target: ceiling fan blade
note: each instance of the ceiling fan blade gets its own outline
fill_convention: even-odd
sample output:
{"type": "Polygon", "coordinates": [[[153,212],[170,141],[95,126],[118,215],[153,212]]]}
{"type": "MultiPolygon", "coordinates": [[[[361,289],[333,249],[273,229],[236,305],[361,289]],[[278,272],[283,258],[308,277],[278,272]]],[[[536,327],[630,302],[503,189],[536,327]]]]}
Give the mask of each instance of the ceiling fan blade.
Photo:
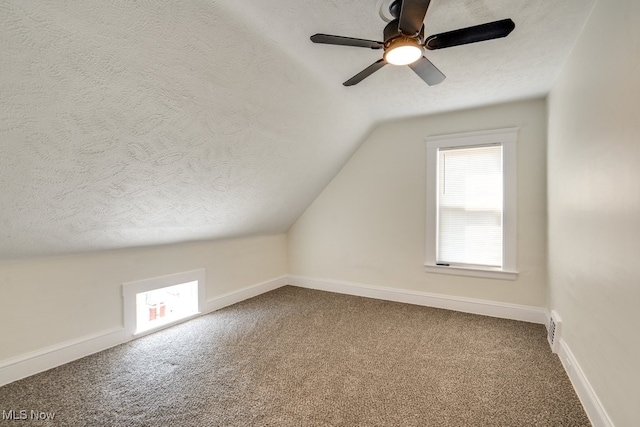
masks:
{"type": "Polygon", "coordinates": [[[432,63],[424,56],[421,59],[409,65],[410,68],[424,81],[430,86],[439,84],[446,78],[444,74],[432,63]]]}
{"type": "Polygon", "coordinates": [[[323,34],[316,34],[310,37],[311,41],[315,43],[338,45],[346,46],[363,47],[374,49],[380,49],[385,45],[381,42],[370,40],[346,37],[333,35],[323,34]]]}
{"type": "Polygon", "coordinates": [[[362,71],[343,83],[344,86],[351,86],[356,84],[360,82],[387,64],[384,59],[380,59],[362,71]]]}
{"type": "Polygon", "coordinates": [[[510,19],[506,19],[451,31],[429,36],[426,40],[425,47],[430,50],[446,48],[461,45],[499,38],[505,37],[510,34],[515,27],[515,23],[510,19]]]}
{"type": "Polygon", "coordinates": [[[401,33],[407,36],[416,36],[422,28],[427,11],[431,0],[403,0],[402,3],[398,27],[401,33]]]}

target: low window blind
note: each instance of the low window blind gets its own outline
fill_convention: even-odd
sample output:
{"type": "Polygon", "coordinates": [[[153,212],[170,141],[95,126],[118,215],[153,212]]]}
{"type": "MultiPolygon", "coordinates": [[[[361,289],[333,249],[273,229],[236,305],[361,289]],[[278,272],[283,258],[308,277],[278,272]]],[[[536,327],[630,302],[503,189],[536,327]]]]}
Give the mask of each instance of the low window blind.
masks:
{"type": "Polygon", "coordinates": [[[453,265],[458,264],[497,267],[502,267],[503,251],[503,189],[502,144],[485,146],[439,149],[438,156],[439,181],[438,186],[438,201],[437,262],[453,265]]]}

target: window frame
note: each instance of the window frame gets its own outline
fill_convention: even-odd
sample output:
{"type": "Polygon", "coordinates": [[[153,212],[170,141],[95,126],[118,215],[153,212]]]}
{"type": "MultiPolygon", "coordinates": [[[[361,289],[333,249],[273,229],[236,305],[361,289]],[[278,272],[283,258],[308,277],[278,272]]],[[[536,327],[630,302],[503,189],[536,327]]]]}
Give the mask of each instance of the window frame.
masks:
{"type": "Polygon", "coordinates": [[[122,288],[125,339],[129,340],[150,334],[194,318],[202,314],[205,310],[206,274],[205,269],[199,269],[163,276],[150,278],[136,281],[123,283],[122,288]],[[160,325],[141,332],[137,332],[136,301],[136,294],[194,281],[197,281],[198,307],[198,311],[190,315],[160,325]]]}
{"type": "Polygon", "coordinates": [[[501,129],[434,136],[426,137],[427,155],[427,164],[426,185],[427,189],[426,224],[426,258],[424,266],[426,272],[498,279],[513,280],[517,279],[517,203],[516,192],[517,188],[516,153],[517,136],[519,128],[507,128],[501,129]],[[438,203],[438,149],[443,148],[471,148],[475,146],[484,146],[492,144],[501,144],[503,151],[503,257],[502,268],[495,267],[469,266],[457,265],[453,266],[437,265],[436,261],[437,249],[438,203]]]}

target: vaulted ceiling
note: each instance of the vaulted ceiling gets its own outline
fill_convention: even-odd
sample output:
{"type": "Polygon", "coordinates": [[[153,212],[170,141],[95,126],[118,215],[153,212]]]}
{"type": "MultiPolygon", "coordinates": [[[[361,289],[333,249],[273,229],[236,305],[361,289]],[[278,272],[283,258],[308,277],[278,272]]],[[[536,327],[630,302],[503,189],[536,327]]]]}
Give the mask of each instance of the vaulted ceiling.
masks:
{"type": "Polygon", "coordinates": [[[550,89],[593,4],[593,0],[433,0],[425,21],[427,35],[509,17],[516,22],[515,32],[503,39],[429,52],[428,57],[448,78],[438,86],[427,86],[406,67],[387,66],[358,85],[346,89],[341,83],[382,56],[378,50],[312,44],[308,36],[318,32],[380,40],[385,23],[379,15],[381,0],[248,0],[124,1],[108,0],[0,0],[0,260],[5,260],[117,248],[281,232],[286,231],[337,172],[378,121],[420,115],[545,95],[550,89]]]}

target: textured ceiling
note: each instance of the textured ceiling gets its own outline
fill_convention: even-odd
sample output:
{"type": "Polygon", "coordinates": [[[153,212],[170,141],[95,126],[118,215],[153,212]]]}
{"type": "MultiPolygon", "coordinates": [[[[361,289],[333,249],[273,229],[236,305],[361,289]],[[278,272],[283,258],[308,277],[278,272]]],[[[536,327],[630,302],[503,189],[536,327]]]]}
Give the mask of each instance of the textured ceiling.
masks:
{"type": "MultiPolygon", "coordinates": [[[[516,24],[515,30],[506,38],[475,44],[427,52],[427,56],[448,78],[437,86],[427,86],[407,67],[387,66],[355,86],[342,89],[346,99],[355,101],[377,121],[401,117],[422,115],[546,95],[553,84],[596,0],[432,0],[425,21],[425,34],[429,35],[510,17],[516,24]]],[[[312,33],[324,33],[376,40],[382,40],[382,33],[385,23],[379,15],[381,0],[301,1],[277,0],[246,0],[235,5],[243,15],[252,19],[255,26],[310,66],[323,78],[337,86],[380,58],[383,52],[362,48],[311,44],[308,38],[312,33]]]]}
{"type": "Polygon", "coordinates": [[[428,87],[408,69],[389,66],[353,88],[345,88],[340,83],[379,58],[380,51],[312,44],[308,37],[317,31],[380,40],[383,26],[374,0],[269,0],[188,0],[179,2],[94,0],[0,0],[0,260],[285,231],[315,198],[378,121],[403,116],[418,115],[547,94],[591,8],[593,0],[536,1],[515,0],[433,0],[425,23],[430,34],[511,16],[517,28],[507,39],[431,52],[428,57],[448,76],[440,86],[428,87]]]}

